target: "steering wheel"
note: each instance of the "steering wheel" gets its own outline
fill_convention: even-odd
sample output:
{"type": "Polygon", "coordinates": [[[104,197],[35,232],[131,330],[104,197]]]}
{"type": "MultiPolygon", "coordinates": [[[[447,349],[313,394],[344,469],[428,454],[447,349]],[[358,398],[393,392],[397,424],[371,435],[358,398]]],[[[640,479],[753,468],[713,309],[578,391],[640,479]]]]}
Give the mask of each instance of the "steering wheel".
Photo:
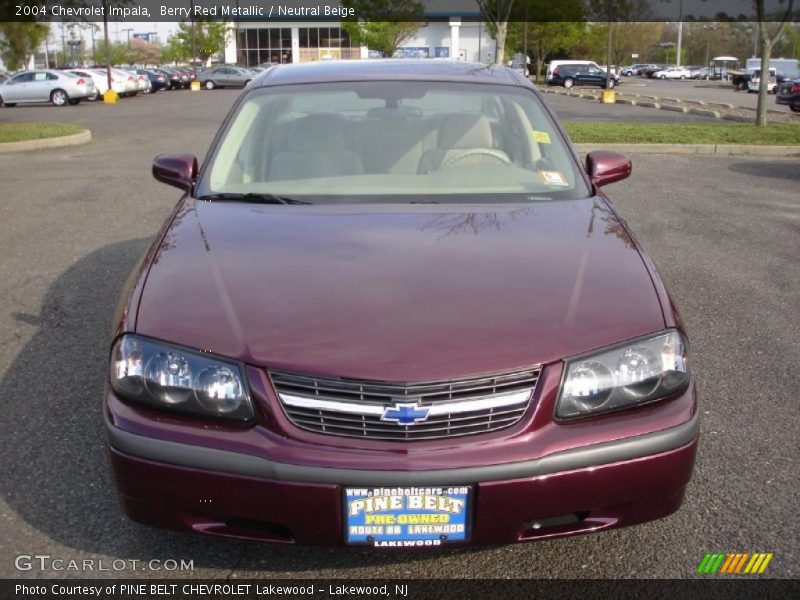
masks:
{"type": "Polygon", "coordinates": [[[452,156],[443,163],[438,169],[442,169],[451,168],[464,159],[475,156],[487,156],[507,165],[512,165],[512,163],[508,156],[503,152],[498,150],[487,148],[475,148],[464,150],[452,156]]]}

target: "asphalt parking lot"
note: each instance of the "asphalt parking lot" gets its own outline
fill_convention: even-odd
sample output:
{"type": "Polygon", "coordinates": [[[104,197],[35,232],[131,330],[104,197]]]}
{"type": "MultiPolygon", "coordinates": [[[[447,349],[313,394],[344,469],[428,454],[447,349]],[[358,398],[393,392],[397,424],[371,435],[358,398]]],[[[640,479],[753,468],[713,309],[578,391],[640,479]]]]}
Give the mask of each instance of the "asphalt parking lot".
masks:
{"type": "MultiPolygon", "coordinates": [[[[645,77],[630,76],[621,78],[621,82],[618,90],[627,93],[710,102],[730,103],[736,106],[756,108],[757,104],[758,94],[745,91],[737,91],[729,82],[696,80],[659,80],[649,79],[645,77]]],[[[790,112],[788,106],[775,104],[775,95],[769,94],[767,103],[768,109],[786,112],[790,112]]]]}
{"type": "MultiPolygon", "coordinates": [[[[690,335],[702,412],[702,436],[696,471],[682,510],[665,520],[596,535],[521,545],[424,553],[385,554],[349,549],[311,549],[241,543],[159,531],[129,522],[119,511],[106,463],[100,405],[111,319],[122,283],[179,196],[177,191],[155,182],[149,174],[153,156],[167,152],[192,152],[201,157],[238,91],[160,93],[152,97],[126,99],[116,106],[84,104],[66,108],[37,107],[0,109],[0,120],[57,120],[90,126],[95,140],[89,145],[0,157],[0,361],[0,528],[0,577],[84,576],[301,577],[465,577],[690,578],[706,552],[774,552],[766,577],[800,577],[800,528],[796,519],[798,458],[797,359],[800,354],[800,161],[745,157],[634,156],[633,177],[607,190],[657,264],[683,314],[690,335]],[[15,569],[14,558],[21,554],[45,554],[66,559],[140,560],[136,568],[102,573],[15,569]],[[168,558],[193,560],[193,572],[143,571],[145,561],[168,558]]],[[[593,103],[568,98],[572,102],[553,106],[565,118],[593,103]]]]}

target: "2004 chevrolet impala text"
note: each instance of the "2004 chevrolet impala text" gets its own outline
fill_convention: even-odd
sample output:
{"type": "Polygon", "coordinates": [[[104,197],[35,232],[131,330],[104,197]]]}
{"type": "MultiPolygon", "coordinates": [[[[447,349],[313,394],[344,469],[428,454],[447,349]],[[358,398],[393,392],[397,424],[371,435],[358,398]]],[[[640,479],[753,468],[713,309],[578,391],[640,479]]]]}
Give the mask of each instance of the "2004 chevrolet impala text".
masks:
{"type": "Polygon", "coordinates": [[[632,163],[619,153],[592,152],[583,167],[539,94],[527,80],[508,68],[443,61],[345,61],[269,68],[246,89],[228,115],[201,168],[192,155],[160,156],[152,166],[155,177],[186,192],[126,285],[115,322],[105,411],[112,467],[125,510],[136,521],[174,529],[281,543],[390,547],[513,542],[590,532],[662,518],[678,509],[692,472],[698,439],[698,413],[682,323],[657,272],[599,187],[629,176],[632,163]]]}

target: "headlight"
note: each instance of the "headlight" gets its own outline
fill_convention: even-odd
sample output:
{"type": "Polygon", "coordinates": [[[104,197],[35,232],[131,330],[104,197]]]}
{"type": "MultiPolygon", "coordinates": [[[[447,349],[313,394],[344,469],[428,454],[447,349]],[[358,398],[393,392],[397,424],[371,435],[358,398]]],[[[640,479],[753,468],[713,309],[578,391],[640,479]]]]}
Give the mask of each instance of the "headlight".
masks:
{"type": "Polygon", "coordinates": [[[195,351],[159,343],[133,335],[125,335],[116,342],[112,350],[110,370],[110,382],[114,391],[124,398],[166,410],[243,422],[251,420],[254,416],[241,367],[235,362],[212,357],[195,351]]]}
{"type": "Polygon", "coordinates": [[[670,331],[590,355],[568,360],[556,410],[556,418],[571,418],[618,410],[659,400],[684,389],[690,381],[686,343],[682,335],[676,331],[670,331]]]}

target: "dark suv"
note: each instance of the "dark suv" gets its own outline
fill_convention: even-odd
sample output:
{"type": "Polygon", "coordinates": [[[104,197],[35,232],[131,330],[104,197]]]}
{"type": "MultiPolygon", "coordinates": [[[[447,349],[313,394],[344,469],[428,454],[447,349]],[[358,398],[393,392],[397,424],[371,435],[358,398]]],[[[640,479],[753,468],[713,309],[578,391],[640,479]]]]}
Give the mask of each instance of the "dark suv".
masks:
{"type": "MultiPolygon", "coordinates": [[[[549,85],[560,85],[568,89],[576,85],[597,85],[602,87],[606,87],[606,83],[607,75],[606,71],[595,65],[591,64],[561,64],[553,71],[551,79],[548,82],[549,85]]],[[[608,88],[611,89],[617,85],[613,74],[608,83],[608,88]]]]}

